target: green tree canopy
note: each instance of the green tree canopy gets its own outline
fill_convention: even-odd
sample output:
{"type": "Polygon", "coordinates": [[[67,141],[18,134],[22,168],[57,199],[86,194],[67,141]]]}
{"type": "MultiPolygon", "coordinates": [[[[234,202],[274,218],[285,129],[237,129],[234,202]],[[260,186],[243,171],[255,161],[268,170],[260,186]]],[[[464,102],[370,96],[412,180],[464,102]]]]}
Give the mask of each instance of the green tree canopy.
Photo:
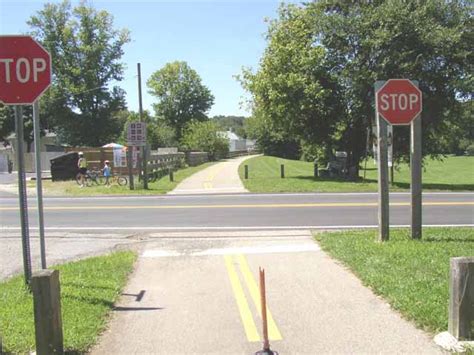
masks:
{"type": "Polygon", "coordinates": [[[189,67],[186,62],[178,61],[167,64],[161,69],[153,73],[147,82],[149,89],[149,93],[158,98],[158,103],[154,104],[154,108],[156,116],[163,117],[168,125],[175,129],[176,137],[179,141],[182,135],[182,131],[185,125],[192,120],[202,121],[207,119],[206,113],[211,107],[214,101],[214,97],[208,88],[202,84],[201,79],[196,71],[189,67]]]}
{"type": "MultiPolygon", "coordinates": [[[[365,151],[367,133],[374,120],[374,81],[392,78],[407,78],[418,81],[423,94],[424,110],[422,114],[423,126],[423,155],[443,152],[442,139],[453,128],[465,125],[462,102],[470,99],[473,85],[473,22],[471,6],[462,1],[427,0],[414,2],[399,1],[345,2],[329,0],[300,5],[283,5],[280,9],[279,18],[270,22],[267,38],[268,44],[256,73],[244,69],[242,78],[243,85],[251,94],[255,121],[282,136],[299,140],[301,148],[309,144],[318,146],[320,151],[336,149],[348,151],[351,165],[357,166],[365,151]]],[[[408,127],[395,127],[395,153],[399,158],[408,156],[408,127]]]]}
{"type": "Polygon", "coordinates": [[[68,0],[61,3],[47,3],[36,15],[31,17],[28,23],[32,29],[32,35],[44,45],[51,53],[53,73],[53,84],[41,101],[41,115],[46,118],[48,127],[56,130],[64,142],[75,145],[88,145],[95,146],[114,140],[120,135],[124,122],[116,114],[125,108],[125,92],[117,86],[109,87],[113,82],[122,80],[124,66],[120,61],[123,54],[123,46],[130,41],[128,29],[116,30],[113,26],[113,18],[108,12],[96,10],[84,1],[72,9],[68,0]]]}
{"type": "Polygon", "coordinates": [[[192,120],[188,123],[184,129],[183,136],[181,140],[181,144],[184,149],[191,150],[196,150],[208,152],[210,160],[217,160],[225,157],[229,150],[229,143],[228,139],[219,134],[220,127],[213,121],[205,121],[201,122],[192,120]]]}

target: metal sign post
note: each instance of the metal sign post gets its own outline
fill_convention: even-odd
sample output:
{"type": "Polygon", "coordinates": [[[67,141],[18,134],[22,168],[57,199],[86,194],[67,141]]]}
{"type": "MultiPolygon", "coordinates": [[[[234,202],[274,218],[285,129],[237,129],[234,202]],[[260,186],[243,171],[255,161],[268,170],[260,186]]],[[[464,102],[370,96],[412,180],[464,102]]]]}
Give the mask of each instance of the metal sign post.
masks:
{"type": "Polygon", "coordinates": [[[0,67],[4,75],[0,76],[0,101],[6,105],[15,105],[15,128],[17,144],[16,153],[17,157],[19,198],[23,256],[25,279],[26,284],[30,285],[32,272],[28,218],[28,213],[24,161],[23,108],[19,105],[33,105],[34,137],[35,142],[39,220],[41,244],[41,255],[42,267],[46,269],[43,217],[41,175],[39,120],[39,111],[38,98],[50,87],[52,74],[51,63],[51,57],[48,51],[44,48],[30,36],[19,35],[7,36],[0,36],[0,67]]]}
{"type": "Polygon", "coordinates": [[[28,210],[27,203],[26,184],[24,164],[24,149],[23,144],[24,144],[23,121],[23,107],[19,105],[15,105],[15,127],[17,146],[16,152],[17,158],[18,184],[20,213],[23,259],[25,283],[30,286],[32,272],[31,259],[30,242],[28,220],[28,210]]]}
{"type": "MultiPolygon", "coordinates": [[[[388,173],[388,153],[387,142],[388,144],[387,135],[387,123],[379,114],[378,110],[377,95],[376,98],[376,109],[377,133],[378,145],[377,143],[378,150],[377,155],[378,163],[378,214],[379,228],[378,241],[387,241],[389,238],[389,196],[388,173]]],[[[384,82],[378,80],[375,84],[375,90],[376,92],[383,86],[384,82]]]]}
{"type": "Polygon", "coordinates": [[[413,239],[421,239],[422,235],[422,171],[421,167],[422,153],[422,136],[421,115],[411,122],[411,142],[410,155],[411,177],[411,235],[413,239]]]}
{"type": "Polygon", "coordinates": [[[41,158],[40,135],[40,128],[39,105],[39,100],[36,100],[33,105],[33,113],[34,133],[35,151],[36,173],[37,206],[38,210],[39,235],[40,241],[41,265],[43,270],[47,268],[44,225],[43,202],[42,187],[42,173],[41,158]]]}

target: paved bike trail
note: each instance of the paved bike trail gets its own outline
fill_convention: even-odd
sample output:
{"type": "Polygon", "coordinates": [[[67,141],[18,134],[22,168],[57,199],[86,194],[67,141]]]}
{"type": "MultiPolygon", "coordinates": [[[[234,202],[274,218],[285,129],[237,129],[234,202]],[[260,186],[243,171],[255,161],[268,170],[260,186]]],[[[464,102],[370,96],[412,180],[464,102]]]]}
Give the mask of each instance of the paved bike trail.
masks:
{"type": "Polygon", "coordinates": [[[238,172],[238,166],[244,161],[257,155],[252,156],[245,156],[226,160],[215,164],[191,176],[183,181],[172,191],[168,194],[201,194],[224,193],[243,193],[248,192],[244,187],[240,179],[238,172]]]}

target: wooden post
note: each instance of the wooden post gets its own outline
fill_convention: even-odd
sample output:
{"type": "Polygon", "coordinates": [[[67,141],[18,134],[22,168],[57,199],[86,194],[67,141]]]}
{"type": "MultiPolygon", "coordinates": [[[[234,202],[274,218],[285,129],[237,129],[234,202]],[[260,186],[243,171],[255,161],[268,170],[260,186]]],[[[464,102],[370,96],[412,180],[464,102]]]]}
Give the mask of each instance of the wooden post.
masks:
{"type": "Polygon", "coordinates": [[[422,138],[421,115],[420,115],[412,121],[411,126],[410,139],[411,137],[410,154],[411,180],[411,234],[413,239],[421,239],[422,235],[422,173],[421,164],[422,156],[421,152],[422,146],[422,138]]]}
{"type": "Polygon", "coordinates": [[[174,180],[173,170],[171,169],[169,169],[169,178],[172,183],[174,180]]]}
{"type": "Polygon", "coordinates": [[[130,190],[134,190],[134,185],[133,166],[133,148],[132,146],[128,146],[127,149],[127,160],[129,179],[129,184],[130,190]]]}
{"type": "MultiPolygon", "coordinates": [[[[142,147],[141,152],[141,156],[143,167],[143,183],[144,189],[148,189],[148,184],[147,161],[147,146],[146,144],[142,147]]],[[[139,112],[140,122],[144,122],[143,113],[142,97],[141,80],[141,64],[137,62],[137,69],[138,85],[139,107],[139,112]]]]}
{"type": "Polygon", "coordinates": [[[285,171],[284,166],[282,163],[280,167],[281,168],[280,170],[281,174],[281,178],[285,178],[285,171]]]}
{"type": "MultiPolygon", "coordinates": [[[[378,148],[378,210],[379,230],[378,241],[385,241],[389,240],[389,197],[388,174],[388,156],[387,127],[388,123],[379,115],[377,109],[376,111],[378,148]]],[[[377,92],[382,86],[384,82],[378,80],[375,84],[375,92],[377,92]]],[[[378,107],[377,102],[375,107],[378,107]]]]}
{"type": "Polygon", "coordinates": [[[36,341],[36,355],[64,354],[63,345],[63,339],[60,294],[59,271],[46,269],[33,274],[32,279],[32,286],[34,301],[35,335],[36,341]]]}
{"type": "Polygon", "coordinates": [[[449,333],[459,340],[474,340],[474,257],[456,257],[450,259],[450,295],[449,310],[448,329],[449,333]]]}
{"type": "Polygon", "coordinates": [[[244,165],[244,173],[245,179],[248,179],[248,165],[244,165]]]}
{"type": "Polygon", "coordinates": [[[314,166],[314,176],[315,178],[318,177],[319,173],[318,169],[318,165],[315,161],[314,166]]]}

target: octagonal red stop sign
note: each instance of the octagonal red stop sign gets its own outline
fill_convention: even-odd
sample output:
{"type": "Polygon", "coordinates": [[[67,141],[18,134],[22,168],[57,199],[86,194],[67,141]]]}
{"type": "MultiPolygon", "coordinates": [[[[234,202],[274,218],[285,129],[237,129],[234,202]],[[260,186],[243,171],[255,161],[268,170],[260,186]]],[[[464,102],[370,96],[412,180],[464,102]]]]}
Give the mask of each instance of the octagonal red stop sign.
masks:
{"type": "Polygon", "coordinates": [[[422,93],[409,79],[390,79],[376,92],[376,104],[378,112],[386,121],[393,125],[408,125],[422,112],[422,93]]]}
{"type": "Polygon", "coordinates": [[[0,101],[8,105],[12,105],[33,104],[51,84],[51,59],[50,55],[42,46],[29,36],[0,36],[0,101]]]}

